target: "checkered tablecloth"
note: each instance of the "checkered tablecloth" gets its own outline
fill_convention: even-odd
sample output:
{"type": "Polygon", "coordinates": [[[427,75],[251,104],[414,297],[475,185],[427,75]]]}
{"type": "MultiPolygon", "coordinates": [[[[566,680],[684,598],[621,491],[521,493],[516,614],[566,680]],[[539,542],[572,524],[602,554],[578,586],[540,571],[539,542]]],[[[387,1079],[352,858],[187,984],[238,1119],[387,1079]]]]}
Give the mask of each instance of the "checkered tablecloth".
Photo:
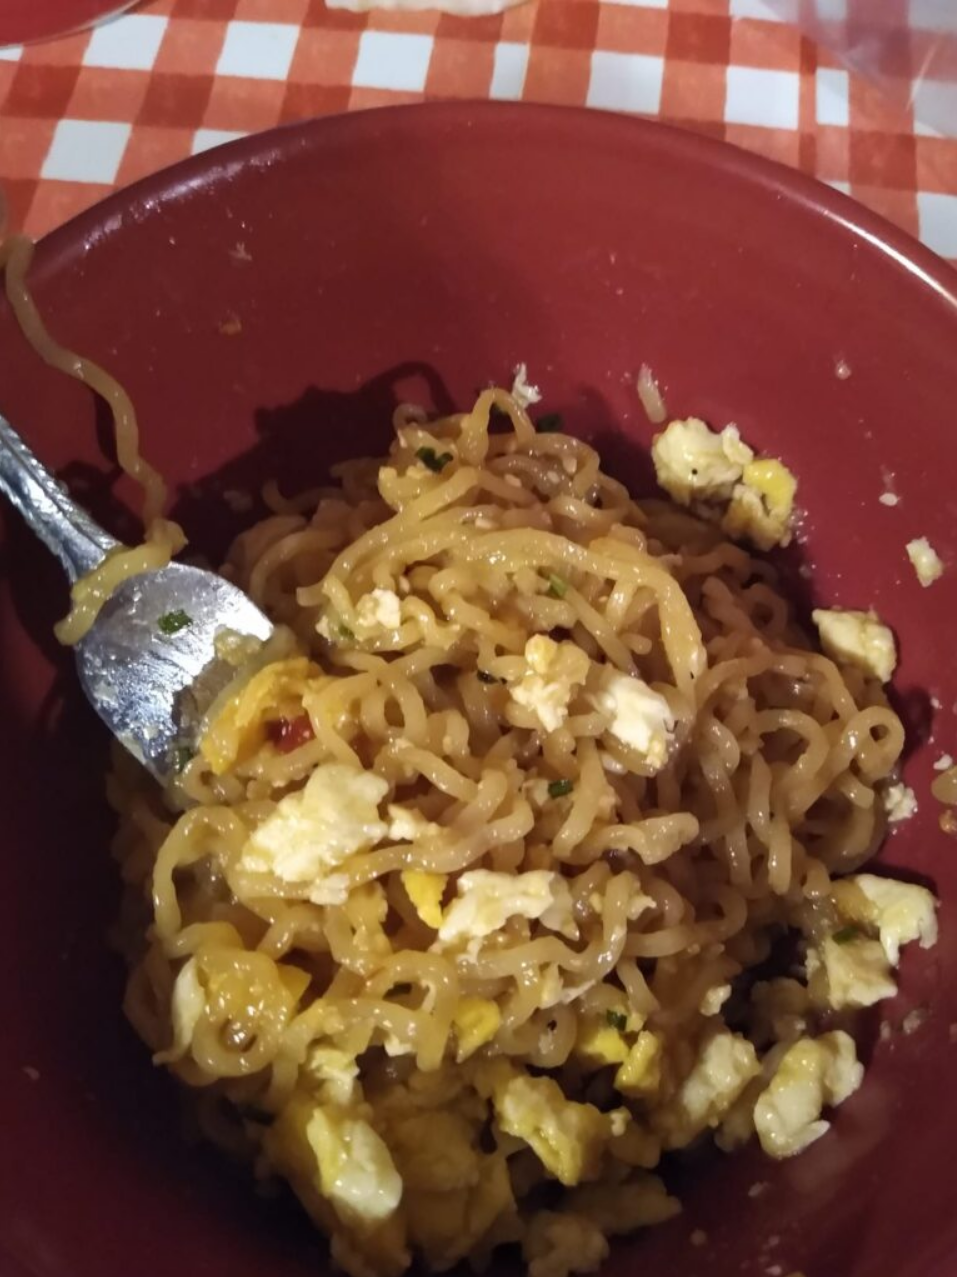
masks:
{"type": "Polygon", "coordinates": [[[15,225],[39,236],[106,193],[190,154],[282,121],[391,103],[454,98],[491,98],[582,104],[662,118],[776,158],[852,194],[919,237],[944,257],[957,258],[957,142],[915,125],[911,112],[846,70],[761,0],[533,0],[496,18],[464,19],[430,13],[356,15],[328,8],[323,0],[153,0],[86,33],[28,47],[0,50],[0,176],[15,225]]]}

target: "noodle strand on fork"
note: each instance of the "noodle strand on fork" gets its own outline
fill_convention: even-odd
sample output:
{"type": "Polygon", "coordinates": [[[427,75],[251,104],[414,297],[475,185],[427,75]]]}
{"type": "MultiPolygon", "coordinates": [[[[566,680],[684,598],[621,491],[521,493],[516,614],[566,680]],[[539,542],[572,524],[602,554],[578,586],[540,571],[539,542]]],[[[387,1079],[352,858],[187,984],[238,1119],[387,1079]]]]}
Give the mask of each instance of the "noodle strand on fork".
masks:
{"type": "Polygon", "coordinates": [[[179,526],[161,517],[166,498],[166,486],[158,472],[141,454],[139,425],[134,405],[121,383],[97,364],[65,348],[50,336],[26,282],[34,250],[33,242],[25,236],[11,236],[0,242],[0,269],[3,273],[6,297],[28,342],[47,365],[88,386],[106,402],[112,415],[118,466],[142,488],[142,519],[147,536],[144,545],[130,549],[122,548],[108,555],[101,567],[73,587],[71,612],[57,628],[57,636],[63,644],[75,644],[88,632],[103,604],[127,578],[164,566],[185,546],[185,538],[179,526]]]}

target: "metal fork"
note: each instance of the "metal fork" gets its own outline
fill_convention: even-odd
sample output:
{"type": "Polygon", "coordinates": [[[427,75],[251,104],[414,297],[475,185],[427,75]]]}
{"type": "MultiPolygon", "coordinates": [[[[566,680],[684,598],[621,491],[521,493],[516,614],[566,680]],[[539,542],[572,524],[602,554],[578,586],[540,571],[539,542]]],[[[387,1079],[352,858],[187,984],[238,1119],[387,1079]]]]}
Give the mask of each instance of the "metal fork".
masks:
{"type": "MultiPolygon", "coordinates": [[[[224,630],[265,641],[274,630],[270,621],[241,590],[213,572],[173,562],[167,567],[130,578],[104,605],[94,625],[75,648],[79,676],[85,694],[111,732],[162,783],[181,765],[184,751],[193,751],[203,713],[236,669],[216,656],[215,639],[224,630]]],[[[0,415],[0,488],[45,545],[58,557],[72,584],[98,566],[122,544],[103,530],[71,498],[65,486],[46,470],[7,421],[0,415]]]]}

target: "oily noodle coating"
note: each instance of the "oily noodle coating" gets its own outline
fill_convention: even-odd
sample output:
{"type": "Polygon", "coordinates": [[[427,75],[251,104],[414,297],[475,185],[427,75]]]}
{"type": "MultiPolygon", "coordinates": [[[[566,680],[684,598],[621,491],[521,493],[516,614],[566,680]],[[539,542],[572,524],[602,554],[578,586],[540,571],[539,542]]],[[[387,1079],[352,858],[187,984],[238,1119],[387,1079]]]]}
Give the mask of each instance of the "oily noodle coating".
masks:
{"type": "Polygon", "coordinates": [[[795,623],[771,567],[670,503],[632,500],[586,443],[561,433],[540,433],[509,394],[488,390],[468,413],[436,422],[400,407],[389,457],[337,466],[334,485],[288,498],[266,485],[271,515],[236,540],[224,569],[284,628],[274,648],[211,720],[202,750],[164,796],[119,752],[109,794],[122,822],[115,846],[128,889],[119,935],[132,967],[126,1009],[145,1041],[197,1095],[206,1130],[227,1147],[287,1176],[351,1273],[401,1272],[416,1248],[435,1269],[504,1241],[523,1241],[534,1272],[545,1274],[599,1261],[606,1234],[664,1218],[676,1208],[649,1172],[663,1148],[686,1144],[710,1119],[678,1111],[682,1083],[722,1019],[702,1006],[706,993],[768,958],[774,938],[828,908],[831,876],[855,869],[876,850],[885,826],[875,787],[897,764],[904,732],[877,684],[822,657],[795,623]],[[383,831],[328,870],[325,894],[249,857],[250,836],[329,763],[381,779],[383,831]],[[517,875],[543,869],[561,876],[571,896],[566,926],[516,914],[453,940],[436,935],[464,870],[517,875]],[[317,1113],[359,1114],[386,1142],[405,1186],[401,1206],[379,1218],[335,1197],[337,1179],[318,1152],[317,1113]],[[598,1153],[567,1164],[505,1114],[507,1077],[541,1089],[548,1077],[585,1113],[625,1113],[598,1153]],[[600,691],[614,671],[640,679],[666,700],[674,725],[658,762],[611,731],[600,691]],[[401,1121],[421,1108],[466,1125],[477,1169],[468,1184],[432,1184],[403,1141],[401,1121]],[[525,645],[537,634],[579,647],[588,664],[551,731],[515,691],[529,672],[525,645]],[[590,1063],[583,1036],[626,1021],[661,1044],[660,1078],[643,1092],[617,1093],[601,1058],[590,1063]],[[583,1230],[583,1257],[552,1270],[541,1256],[562,1245],[556,1192],[583,1230]],[[616,1220],[591,1192],[638,1188],[639,1207],[616,1220]],[[378,590],[401,606],[388,624],[371,622],[360,605],[378,590]],[[450,1237],[435,1235],[454,1192],[470,1196],[450,1237]],[[484,1041],[469,1046],[465,1008],[485,1016],[484,1041]],[[413,880],[436,887],[435,914],[414,902],[413,880]],[[480,1228],[479,1194],[496,1183],[500,1198],[480,1228]],[[404,812],[421,823],[411,836],[388,824],[404,812]],[[298,726],[292,749],[276,744],[290,723],[298,726]]]}

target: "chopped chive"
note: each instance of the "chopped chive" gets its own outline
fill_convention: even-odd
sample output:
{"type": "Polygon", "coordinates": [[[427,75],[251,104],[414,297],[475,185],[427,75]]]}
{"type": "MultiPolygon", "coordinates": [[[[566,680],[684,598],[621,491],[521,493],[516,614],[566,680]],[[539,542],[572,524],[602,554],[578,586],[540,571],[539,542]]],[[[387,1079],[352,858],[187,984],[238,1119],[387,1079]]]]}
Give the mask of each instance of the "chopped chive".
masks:
{"type": "Polygon", "coordinates": [[[547,592],[550,597],[562,599],[566,596],[569,586],[568,582],[559,575],[553,573],[548,576],[548,588],[547,592]]]}
{"type": "Polygon", "coordinates": [[[839,945],[844,945],[858,939],[861,933],[856,926],[851,925],[842,928],[832,934],[832,938],[835,943],[839,945]]]}
{"type": "Polygon", "coordinates": [[[563,418],[561,414],[557,413],[549,413],[543,415],[537,419],[535,423],[536,431],[540,433],[554,433],[563,431],[563,418]]]}
{"type": "Polygon", "coordinates": [[[187,746],[179,746],[173,751],[172,760],[172,767],[174,774],[178,775],[182,773],[194,756],[193,751],[187,746]]]}
{"type": "Polygon", "coordinates": [[[346,624],[339,622],[336,627],[336,633],[338,638],[343,641],[354,642],[356,635],[346,624]]]}
{"type": "Polygon", "coordinates": [[[497,684],[504,681],[484,670],[477,670],[477,676],[480,682],[488,685],[497,684]]]}
{"type": "Polygon", "coordinates": [[[608,1010],[606,1013],[606,1021],[609,1026],[619,1031],[624,1031],[627,1026],[627,1015],[622,1012],[614,1010],[608,1010]]]}
{"type": "Polygon", "coordinates": [[[558,798],[566,796],[572,792],[574,786],[572,781],[567,779],[559,779],[549,783],[548,788],[549,797],[554,798],[558,798]]]}
{"type": "Polygon", "coordinates": [[[161,633],[167,636],[175,635],[192,624],[192,619],[183,609],[178,609],[160,616],[157,622],[157,626],[161,633]]]}
{"type": "Polygon", "coordinates": [[[435,473],[441,473],[444,469],[453,459],[453,455],[449,452],[437,454],[435,448],[424,446],[417,450],[416,455],[428,469],[435,473]]]}

